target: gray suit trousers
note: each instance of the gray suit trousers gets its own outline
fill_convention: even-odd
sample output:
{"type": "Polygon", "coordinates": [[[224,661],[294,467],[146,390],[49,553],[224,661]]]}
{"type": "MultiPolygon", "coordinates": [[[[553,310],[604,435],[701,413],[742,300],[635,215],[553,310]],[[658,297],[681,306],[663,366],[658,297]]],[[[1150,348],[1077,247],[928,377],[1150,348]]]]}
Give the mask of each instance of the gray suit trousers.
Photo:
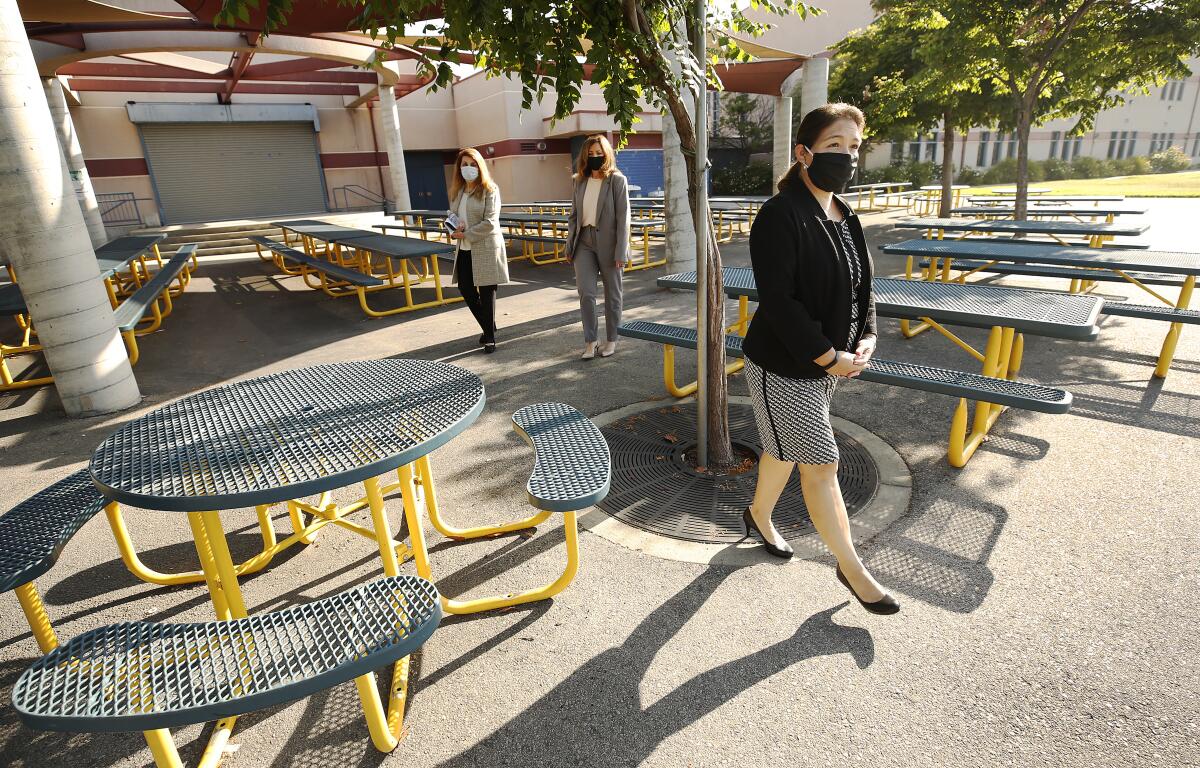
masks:
{"type": "Polygon", "coordinates": [[[580,305],[585,342],[589,344],[598,340],[597,298],[598,294],[597,276],[603,282],[606,341],[613,342],[617,341],[622,309],[622,288],[623,270],[617,266],[614,259],[610,257],[601,259],[598,255],[596,245],[596,234],[594,228],[588,227],[580,230],[573,258],[573,262],[580,305]]]}

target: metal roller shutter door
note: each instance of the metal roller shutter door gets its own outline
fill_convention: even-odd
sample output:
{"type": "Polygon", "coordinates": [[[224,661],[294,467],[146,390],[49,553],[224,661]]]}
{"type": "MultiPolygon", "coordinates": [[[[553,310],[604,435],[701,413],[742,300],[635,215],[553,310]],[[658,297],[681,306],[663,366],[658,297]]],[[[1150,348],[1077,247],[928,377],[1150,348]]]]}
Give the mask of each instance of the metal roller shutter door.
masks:
{"type": "Polygon", "coordinates": [[[291,123],[194,123],[148,124],[141,127],[148,162],[165,223],[176,223],[266,217],[284,214],[320,212],[327,209],[312,123],[291,123]]]}

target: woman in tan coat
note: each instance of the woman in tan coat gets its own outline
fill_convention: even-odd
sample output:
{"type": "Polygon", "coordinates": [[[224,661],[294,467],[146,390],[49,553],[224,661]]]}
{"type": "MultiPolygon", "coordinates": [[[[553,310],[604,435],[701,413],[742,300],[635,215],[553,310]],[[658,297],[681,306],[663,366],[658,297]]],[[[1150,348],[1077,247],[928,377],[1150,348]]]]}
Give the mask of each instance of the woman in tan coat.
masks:
{"type": "Polygon", "coordinates": [[[451,211],[459,219],[459,227],[450,235],[458,244],[451,283],[457,285],[466,303],[483,331],[479,341],[486,354],[496,350],[495,306],[497,286],[509,280],[506,251],[499,220],[501,205],[500,193],[489,172],[484,158],[473,148],[464,148],[458,153],[450,189],[451,211]]]}

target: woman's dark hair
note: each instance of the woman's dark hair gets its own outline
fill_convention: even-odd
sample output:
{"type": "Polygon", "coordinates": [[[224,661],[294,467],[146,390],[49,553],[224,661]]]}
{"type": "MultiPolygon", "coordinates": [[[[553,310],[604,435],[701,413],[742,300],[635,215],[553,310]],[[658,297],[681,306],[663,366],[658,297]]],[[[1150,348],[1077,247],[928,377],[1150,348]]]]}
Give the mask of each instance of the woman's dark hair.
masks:
{"type": "MultiPolygon", "coordinates": [[[[865,119],[861,110],[856,106],[846,103],[832,103],[820,106],[808,112],[799,125],[793,146],[801,144],[811,149],[823,131],[832,124],[843,119],[848,119],[854,122],[861,131],[865,126],[865,119]]],[[[799,179],[801,167],[800,162],[793,162],[789,169],[777,184],[778,191],[782,191],[794,181],[799,179]]]]}

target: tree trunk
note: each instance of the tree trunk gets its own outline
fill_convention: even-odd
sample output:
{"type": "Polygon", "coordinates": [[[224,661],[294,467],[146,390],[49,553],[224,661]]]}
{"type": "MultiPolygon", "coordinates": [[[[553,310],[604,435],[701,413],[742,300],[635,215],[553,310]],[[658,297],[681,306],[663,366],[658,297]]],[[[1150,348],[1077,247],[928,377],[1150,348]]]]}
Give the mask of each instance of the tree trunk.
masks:
{"type": "Polygon", "coordinates": [[[1014,220],[1022,221],[1027,218],[1028,184],[1028,144],[1031,126],[1033,106],[1023,101],[1018,105],[1017,114],[1017,170],[1016,191],[1014,209],[1014,220]]]}
{"type": "Polygon", "coordinates": [[[954,170],[953,165],[954,131],[952,127],[950,114],[946,113],[943,117],[943,149],[942,188],[939,215],[942,218],[950,218],[952,214],[954,170]]]}
{"type": "MultiPolygon", "coordinates": [[[[724,344],[724,303],[722,262],[710,213],[706,204],[702,212],[708,228],[707,269],[707,343],[706,348],[707,402],[697,404],[698,408],[704,408],[708,418],[708,456],[700,457],[709,469],[722,469],[734,465],[728,418],[728,383],[725,372],[726,358],[724,344]]],[[[696,168],[697,132],[695,124],[678,89],[674,87],[670,77],[670,65],[656,38],[649,34],[646,47],[637,54],[645,77],[658,87],[674,120],[686,166],[689,208],[696,216],[700,189],[700,179],[696,168]]],[[[649,30],[649,24],[640,13],[627,14],[626,19],[636,30],[643,26],[649,30]]]]}
{"type": "Polygon", "coordinates": [[[82,416],[112,412],[133,406],[141,399],[123,343],[119,336],[83,216],[76,199],[17,3],[0,2],[0,179],[0,261],[7,260],[15,273],[66,414],[82,416]]]}

